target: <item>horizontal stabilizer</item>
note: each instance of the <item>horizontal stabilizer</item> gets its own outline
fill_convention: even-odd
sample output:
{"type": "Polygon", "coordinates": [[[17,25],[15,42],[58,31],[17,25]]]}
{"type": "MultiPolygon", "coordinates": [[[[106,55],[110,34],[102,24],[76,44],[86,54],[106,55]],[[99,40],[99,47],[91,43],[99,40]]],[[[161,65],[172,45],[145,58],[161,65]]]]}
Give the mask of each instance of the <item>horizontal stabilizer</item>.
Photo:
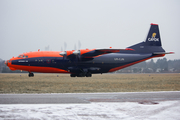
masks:
{"type": "Polygon", "coordinates": [[[155,55],[164,54],[174,54],[174,52],[154,52],[153,54],[155,55]]]}

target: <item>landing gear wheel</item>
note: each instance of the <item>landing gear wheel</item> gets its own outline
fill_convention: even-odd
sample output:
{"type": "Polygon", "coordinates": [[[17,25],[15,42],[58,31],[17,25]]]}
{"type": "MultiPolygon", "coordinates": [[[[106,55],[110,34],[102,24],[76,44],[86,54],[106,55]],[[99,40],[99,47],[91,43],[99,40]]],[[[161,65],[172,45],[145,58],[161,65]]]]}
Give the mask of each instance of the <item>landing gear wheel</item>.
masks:
{"type": "Polygon", "coordinates": [[[84,73],[80,73],[76,76],[79,77],[85,77],[85,74],[84,73]]]}
{"type": "Polygon", "coordinates": [[[86,77],[91,77],[92,75],[89,71],[86,75],[86,77]]]}
{"type": "Polygon", "coordinates": [[[70,74],[70,77],[76,77],[76,74],[70,74]]]}
{"type": "Polygon", "coordinates": [[[70,74],[70,77],[77,77],[75,76],[80,77],[86,77],[84,76],[89,77],[91,77],[93,75],[89,72],[87,73],[82,73],[70,74]]]}
{"type": "Polygon", "coordinates": [[[34,77],[34,74],[33,73],[29,73],[28,77],[29,76],[30,77],[34,77]]]}

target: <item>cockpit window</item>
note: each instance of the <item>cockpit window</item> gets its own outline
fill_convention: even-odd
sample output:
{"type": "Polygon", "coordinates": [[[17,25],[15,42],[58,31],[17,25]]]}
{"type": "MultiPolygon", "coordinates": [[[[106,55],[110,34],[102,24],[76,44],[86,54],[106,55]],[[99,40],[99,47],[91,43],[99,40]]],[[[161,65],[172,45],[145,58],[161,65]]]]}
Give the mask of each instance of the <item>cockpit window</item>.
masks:
{"type": "Polygon", "coordinates": [[[28,56],[26,55],[19,55],[18,58],[28,58],[28,56]]]}

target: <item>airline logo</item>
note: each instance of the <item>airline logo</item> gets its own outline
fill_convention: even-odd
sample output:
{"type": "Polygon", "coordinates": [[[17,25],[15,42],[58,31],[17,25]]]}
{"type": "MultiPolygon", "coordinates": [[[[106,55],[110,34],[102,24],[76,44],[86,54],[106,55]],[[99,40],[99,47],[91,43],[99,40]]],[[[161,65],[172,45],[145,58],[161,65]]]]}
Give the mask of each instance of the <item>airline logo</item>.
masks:
{"type": "Polygon", "coordinates": [[[153,33],[151,38],[148,38],[148,41],[159,41],[159,38],[156,38],[156,33],[153,33]]]}
{"type": "Polygon", "coordinates": [[[155,32],[154,34],[153,32],[152,37],[155,38],[156,34],[155,32]]]}

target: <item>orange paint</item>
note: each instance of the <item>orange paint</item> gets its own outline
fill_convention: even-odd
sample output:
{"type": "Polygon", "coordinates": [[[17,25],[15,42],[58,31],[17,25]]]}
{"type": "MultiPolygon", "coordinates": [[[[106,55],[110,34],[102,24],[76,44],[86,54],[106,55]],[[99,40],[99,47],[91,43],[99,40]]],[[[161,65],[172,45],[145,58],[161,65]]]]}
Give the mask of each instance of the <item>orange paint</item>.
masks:
{"type": "MultiPolygon", "coordinates": [[[[69,73],[68,71],[61,69],[49,67],[43,67],[31,66],[15,65],[11,64],[11,61],[14,60],[23,59],[23,55],[24,56],[28,56],[27,58],[42,57],[63,57],[58,54],[61,52],[57,51],[37,51],[35,52],[30,52],[21,54],[20,53],[21,57],[18,57],[12,58],[6,62],[4,62],[8,64],[6,65],[12,70],[22,70],[30,72],[36,72],[51,73],[69,73]]],[[[24,58],[25,60],[26,58],[26,57],[24,58]]]]}
{"type": "Polygon", "coordinates": [[[16,68],[16,70],[22,70],[30,72],[35,72],[50,73],[70,73],[68,71],[61,69],[49,67],[44,67],[30,66],[15,65],[10,65],[10,68],[16,68]]]}
{"type": "Polygon", "coordinates": [[[18,70],[16,68],[10,67],[9,66],[10,70],[15,71],[13,70],[18,70]]]}

